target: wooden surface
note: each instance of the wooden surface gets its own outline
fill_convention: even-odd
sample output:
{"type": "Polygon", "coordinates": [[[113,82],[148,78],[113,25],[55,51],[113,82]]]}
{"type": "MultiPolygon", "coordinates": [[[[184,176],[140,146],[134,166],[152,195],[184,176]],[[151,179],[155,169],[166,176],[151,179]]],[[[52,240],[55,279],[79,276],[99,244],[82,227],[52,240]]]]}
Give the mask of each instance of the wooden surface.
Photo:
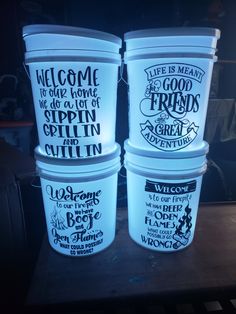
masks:
{"type": "Polygon", "coordinates": [[[117,218],[117,234],[114,242],[110,247],[94,256],[73,258],[61,255],[51,249],[45,237],[32,281],[27,300],[27,305],[45,305],[77,303],[84,304],[97,301],[114,300],[146,297],[156,299],[183,297],[187,295],[202,295],[210,293],[219,294],[228,292],[236,294],[236,204],[201,205],[199,212],[195,238],[192,244],[185,250],[173,253],[159,253],[140,247],[129,238],[127,227],[127,209],[118,209],[117,218]]]}
{"type": "Polygon", "coordinates": [[[34,123],[33,121],[0,121],[0,128],[14,128],[27,127],[31,127],[35,124],[34,123]]]}

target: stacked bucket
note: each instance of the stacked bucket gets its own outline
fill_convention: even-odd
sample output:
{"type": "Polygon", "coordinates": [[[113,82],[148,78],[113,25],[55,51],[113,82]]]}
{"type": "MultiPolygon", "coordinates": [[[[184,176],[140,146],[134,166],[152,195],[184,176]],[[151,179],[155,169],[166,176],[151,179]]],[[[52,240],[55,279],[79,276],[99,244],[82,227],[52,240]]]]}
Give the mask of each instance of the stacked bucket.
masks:
{"type": "Polygon", "coordinates": [[[124,61],[127,65],[129,88],[129,138],[125,143],[125,166],[127,170],[128,208],[129,232],[132,239],[142,246],[156,251],[169,252],[180,250],[188,246],[193,240],[198,208],[202,177],[207,167],[206,155],[210,146],[203,139],[213,65],[216,60],[215,54],[217,41],[220,36],[220,30],[209,28],[164,28],[162,29],[151,29],[129,32],[125,34],[126,49],[124,61]]]}
{"type": "MultiPolygon", "coordinates": [[[[115,234],[117,187],[117,175],[120,168],[120,147],[115,141],[116,107],[118,68],[121,62],[119,51],[121,47],[121,39],[111,34],[89,29],[52,25],[30,25],[23,28],[23,35],[26,45],[25,62],[29,67],[39,140],[39,146],[35,148],[36,163],[41,182],[49,242],[53,249],[63,254],[71,256],[84,256],[94,254],[108,247],[113,241],[115,234]]],[[[127,183],[129,234],[134,241],[147,248],[158,251],[169,252],[180,250],[188,246],[193,240],[197,216],[202,177],[207,168],[207,153],[210,146],[203,140],[209,93],[217,43],[220,36],[220,30],[209,28],[163,28],[129,32],[125,34],[126,49],[124,60],[127,65],[129,89],[129,138],[125,142],[125,166],[127,170],[127,183]]]]}
{"type": "Polygon", "coordinates": [[[36,165],[40,175],[49,242],[53,249],[63,254],[73,256],[83,256],[96,253],[104,249],[112,243],[115,233],[117,186],[117,175],[120,168],[120,146],[115,142],[116,108],[118,69],[121,61],[119,50],[121,46],[121,39],[113,35],[99,31],[81,28],[52,25],[31,25],[23,27],[23,36],[26,45],[25,62],[29,68],[39,140],[39,146],[35,148],[36,165]]]}

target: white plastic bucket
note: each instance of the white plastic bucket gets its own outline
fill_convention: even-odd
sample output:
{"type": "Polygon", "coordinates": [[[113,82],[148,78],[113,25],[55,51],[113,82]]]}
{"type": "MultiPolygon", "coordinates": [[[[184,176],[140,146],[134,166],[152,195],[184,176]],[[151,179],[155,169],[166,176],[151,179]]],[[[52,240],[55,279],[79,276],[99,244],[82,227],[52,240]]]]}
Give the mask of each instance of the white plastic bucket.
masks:
{"type": "Polygon", "coordinates": [[[99,252],[109,246],[115,238],[116,212],[117,190],[117,175],[120,168],[120,146],[115,143],[115,147],[111,153],[96,157],[81,159],[58,159],[41,154],[39,146],[35,149],[36,163],[40,178],[49,243],[53,249],[60,253],[71,256],[87,256],[99,252]]]}
{"type": "Polygon", "coordinates": [[[161,29],[150,29],[125,33],[126,48],[125,61],[127,65],[129,89],[129,138],[132,145],[137,148],[153,151],[165,151],[192,150],[196,146],[200,145],[203,139],[213,65],[216,59],[215,53],[217,41],[220,36],[220,31],[216,29],[206,28],[165,28],[161,29]]]}
{"type": "Polygon", "coordinates": [[[121,60],[119,52],[121,45],[121,39],[111,34],[88,29],[55,25],[28,25],[23,28],[23,35],[26,45],[25,62],[29,67],[40,146],[43,153],[48,156],[60,158],[85,158],[108,153],[114,148],[115,139],[116,106],[118,70],[121,60]]]}
{"type": "Polygon", "coordinates": [[[132,147],[127,140],[125,146],[126,153],[125,158],[125,166],[127,170],[128,219],[129,233],[132,239],[140,245],[149,249],[164,252],[174,252],[185,248],[191,244],[194,236],[203,173],[206,171],[206,155],[209,145],[204,141],[201,147],[190,152],[160,152],[154,153],[136,149],[132,147]]]}

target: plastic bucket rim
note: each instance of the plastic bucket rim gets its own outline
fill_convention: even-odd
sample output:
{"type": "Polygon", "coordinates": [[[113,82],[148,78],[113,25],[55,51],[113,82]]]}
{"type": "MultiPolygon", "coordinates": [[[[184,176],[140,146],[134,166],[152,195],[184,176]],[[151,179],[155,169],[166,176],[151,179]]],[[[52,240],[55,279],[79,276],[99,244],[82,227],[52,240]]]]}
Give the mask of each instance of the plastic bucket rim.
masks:
{"type": "Polygon", "coordinates": [[[121,63],[121,58],[114,58],[100,57],[80,56],[44,56],[46,57],[40,56],[42,57],[25,58],[25,64],[28,65],[35,63],[39,63],[54,62],[82,62],[99,63],[110,64],[114,64],[119,66],[121,63]]]}
{"type": "Polygon", "coordinates": [[[52,62],[83,62],[98,63],[113,64],[120,65],[121,63],[121,58],[94,57],[86,56],[44,56],[46,57],[41,56],[40,57],[26,58],[25,59],[25,64],[29,64],[38,63],[43,62],[41,63],[52,62]]]}
{"type": "Polygon", "coordinates": [[[118,161],[109,167],[103,168],[99,174],[98,171],[91,171],[89,173],[92,175],[88,176],[88,172],[78,173],[73,173],[73,176],[69,177],[63,176],[63,173],[66,174],[71,174],[67,172],[51,172],[49,170],[40,168],[38,165],[36,169],[39,177],[50,181],[61,182],[71,183],[80,182],[84,182],[95,181],[103,179],[113,175],[114,174],[118,173],[121,167],[120,162],[120,158],[118,161]]]}
{"type": "Polygon", "coordinates": [[[178,150],[178,151],[165,152],[161,151],[154,151],[141,149],[133,146],[129,143],[129,139],[126,139],[124,143],[124,148],[126,152],[133,155],[137,155],[141,157],[145,157],[152,158],[157,159],[155,158],[164,159],[171,159],[169,160],[176,159],[186,159],[198,157],[206,155],[209,151],[209,145],[206,141],[202,141],[202,147],[198,146],[195,150],[183,151],[178,150]]]}
{"type": "Polygon", "coordinates": [[[47,55],[50,54],[54,55],[53,54],[57,55],[60,53],[64,54],[63,55],[69,52],[74,52],[77,56],[79,52],[100,53],[104,53],[112,55],[110,56],[121,57],[121,55],[120,53],[107,50],[93,49],[72,49],[55,49],[49,48],[51,49],[41,49],[26,51],[24,55],[37,54],[37,53],[42,54],[44,51],[47,55]]]}
{"type": "Polygon", "coordinates": [[[170,27],[166,28],[155,28],[143,29],[127,32],[124,35],[124,41],[126,41],[134,39],[139,39],[155,37],[172,37],[176,36],[180,37],[195,36],[206,36],[219,39],[220,37],[221,32],[218,28],[206,27],[170,27]]]}
{"type": "Polygon", "coordinates": [[[124,165],[127,170],[138,175],[153,178],[163,179],[170,180],[176,180],[187,179],[196,177],[201,176],[206,172],[207,168],[207,162],[200,166],[192,169],[183,169],[187,172],[185,173],[181,172],[181,170],[177,171],[173,170],[171,172],[176,172],[174,173],[168,173],[168,171],[159,169],[155,169],[156,173],[154,173],[148,170],[155,170],[152,168],[146,168],[142,166],[139,167],[143,168],[142,170],[138,169],[135,164],[126,160],[125,159],[124,165]]]}
{"type": "Polygon", "coordinates": [[[115,143],[112,151],[105,154],[103,154],[96,156],[80,158],[63,158],[57,157],[59,158],[48,156],[40,152],[40,145],[37,146],[34,151],[34,155],[35,159],[45,163],[48,164],[53,164],[59,166],[73,166],[71,167],[78,166],[92,165],[95,163],[97,164],[112,160],[119,156],[120,156],[121,149],[119,144],[115,143]]]}
{"type": "Polygon", "coordinates": [[[207,55],[211,56],[215,55],[218,50],[218,48],[204,45],[192,45],[177,44],[173,45],[151,45],[143,47],[143,46],[138,47],[130,49],[126,49],[124,52],[124,58],[130,57],[138,55],[160,54],[181,54],[179,53],[192,54],[207,55]]]}
{"type": "Polygon", "coordinates": [[[148,46],[129,49],[124,52],[129,53],[136,53],[134,52],[146,49],[158,49],[181,48],[199,48],[215,50],[215,51],[219,48],[215,47],[208,46],[202,45],[195,45],[189,44],[190,45],[181,44],[176,45],[178,44],[173,45],[173,44],[171,45],[162,45],[148,46]]]}
{"type": "Polygon", "coordinates": [[[121,55],[118,53],[109,51],[82,49],[39,49],[37,50],[26,51],[24,55],[25,63],[26,64],[38,63],[43,62],[91,62],[108,63],[120,65],[121,63],[121,55]]]}
{"type": "Polygon", "coordinates": [[[127,55],[125,52],[124,61],[126,63],[130,61],[142,60],[149,59],[168,58],[168,59],[175,58],[190,58],[195,59],[193,58],[202,59],[209,59],[214,61],[215,62],[216,62],[218,58],[216,55],[204,53],[182,52],[172,52],[168,53],[164,52],[159,52],[161,53],[156,52],[156,53],[137,54],[133,53],[131,56],[127,56],[127,55]]]}
{"type": "Polygon", "coordinates": [[[118,45],[120,48],[122,44],[122,40],[118,36],[105,32],[87,28],[71,26],[66,25],[50,24],[30,24],[24,26],[22,32],[22,36],[25,41],[26,36],[27,37],[42,34],[68,35],[69,36],[81,37],[105,41],[118,45]]]}

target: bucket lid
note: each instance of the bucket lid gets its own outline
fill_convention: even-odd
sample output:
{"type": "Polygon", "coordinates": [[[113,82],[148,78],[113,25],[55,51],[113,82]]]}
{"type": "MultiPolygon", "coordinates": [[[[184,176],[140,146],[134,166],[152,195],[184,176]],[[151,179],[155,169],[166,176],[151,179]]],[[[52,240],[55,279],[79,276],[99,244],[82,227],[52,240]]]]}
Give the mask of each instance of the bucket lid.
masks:
{"type": "Polygon", "coordinates": [[[38,62],[84,62],[107,63],[119,65],[121,64],[121,55],[106,51],[95,51],[91,50],[91,51],[80,49],[61,50],[59,49],[52,49],[47,51],[43,50],[39,50],[29,51],[25,53],[25,63],[28,64],[38,62]]]}
{"type": "Polygon", "coordinates": [[[34,151],[35,159],[46,164],[49,164],[59,166],[66,166],[70,167],[81,166],[87,166],[106,162],[114,159],[120,155],[120,145],[116,143],[115,144],[113,150],[110,152],[102,155],[83,158],[57,158],[49,156],[44,155],[40,150],[40,146],[37,146],[34,151]]]}
{"type": "Polygon", "coordinates": [[[203,141],[201,145],[190,151],[178,151],[170,152],[156,151],[144,150],[137,148],[133,146],[129,143],[129,140],[126,140],[124,144],[125,151],[132,154],[141,156],[143,157],[147,157],[155,159],[178,159],[193,158],[205,155],[208,153],[209,149],[209,144],[205,141],[203,141]]]}
{"type": "Polygon", "coordinates": [[[112,175],[118,172],[120,168],[120,145],[116,143],[113,150],[109,153],[100,156],[88,158],[83,158],[71,159],[50,157],[46,156],[40,151],[40,146],[36,147],[35,151],[36,167],[38,173],[40,177],[51,181],[70,182],[84,182],[100,180],[112,175]]]}
{"type": "Polygon", "coordinates": [[[149,151],[138,149],[129,144],[130,143],[126,140],[124,145],[126,153],[125,156],[125,162],[124,162],[126,169],[130,170],[130,171],[143,176],[154,177],[165,179],[179,179],[190,178],[202,175],[206,170],[207,166],[206,153],[208,152],[209,146],[207,142],[203,142],[201,146],[191,151],[187,151],[183,152],[182,151],[174,152],[163,152],[149,151]]]}
{"type": "Polygon", "coordinates": [[[111,42],[121,46],[122,42],[120,38],[112,34],[104,32],[91,29],[69,26],[60,25],[40,24],[34,24],[30,25],[27,25],[23,27],[23,38],[32,35],[45,33],[43,34],[47,34],[68,35],[76,36],[93,38],[111,42]]]}
{"type": "Polygon", "coordinates": [[[215,28],[199,27],[176,27],[172,28],[156,28],[139,30],[128,32],[123,36],[126,43],[125,62],[142,59],[169,58],[181,58],[185,57],[192,58],[208,58],[216,60],[215,54],[217,42],[220,36],[220,30],[215,28]]]}
{"type": "Polygon", "coordinates": [[[159,28],[147,29],[132,31],[125,33],[124,38],[125,41],[132,39],[152,37],[167,37],[172,36],[170,37],[177,36],[210,36],[218,38],[216,39],[220,38],[220,31],[219,29],[204,27],[176,27],[172,28],[159,28]]]}

